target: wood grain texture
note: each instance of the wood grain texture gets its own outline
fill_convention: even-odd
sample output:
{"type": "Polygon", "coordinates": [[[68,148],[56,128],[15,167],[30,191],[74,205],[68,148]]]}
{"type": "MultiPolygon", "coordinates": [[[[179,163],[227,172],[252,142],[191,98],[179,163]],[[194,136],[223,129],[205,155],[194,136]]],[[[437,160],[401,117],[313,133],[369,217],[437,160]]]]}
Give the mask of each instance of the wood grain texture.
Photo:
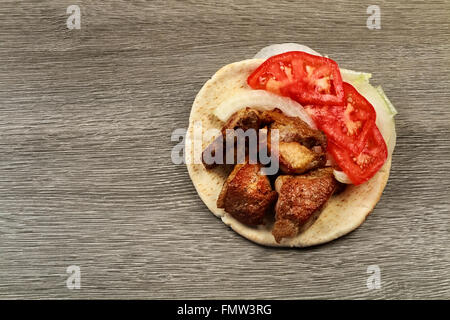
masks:
{"type": "Polygon", "coordinates": [[[0,298],[357,298],[380,299],[450,298],[449,198],[450,184],[450,23],[450,3],[446,1],[375,1],[381,7],[382,29],[373,31],[366,29],[366,7],[375,2],[333,1],[138,1],[21,1],[3,0],[0,11],[0,298]],[[362,227],[345,237],[328,244],[304,250],[284,250],[264,248],[242,238],[227,228],[206,209],[194,190],[185,166],[171,164],[170,152],[175,143],[169,139],[174,128],[187,127],[190,108],[196,94],[206,80],[222,65],[250,57],[263,46],[282,42],[303,43],[335,59],[345,68],[373,72],[373,83],[382,85],[399,112],[396,118],[398,137],[389,184],[374,212],[362,227]],[[82,15],[81,30],[68,31],[66,9],[69,4],[80,4],[82,15]],[[69,264],[81,266],[81,290],[68,290],[65,284],[69,264]],[[381,266],[381,290],[367,290],[367,266],[381,266]]]}

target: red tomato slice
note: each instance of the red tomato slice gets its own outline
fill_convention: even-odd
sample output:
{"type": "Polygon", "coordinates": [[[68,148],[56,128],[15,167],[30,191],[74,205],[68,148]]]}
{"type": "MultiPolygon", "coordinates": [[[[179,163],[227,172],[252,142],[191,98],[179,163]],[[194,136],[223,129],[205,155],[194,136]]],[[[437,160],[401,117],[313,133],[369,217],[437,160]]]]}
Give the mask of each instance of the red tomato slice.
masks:
{"type": "Polygon", "coordinates": [[[360,153],[355,154],[331,142],[328,143],[327,149],[332,155],[339,166],[347,175],[354,184],[357,185],[364,183],[374,176],[377,171],[382,167],[388,156],[387,146],[383,138],[376,125],[373,125],[367,137],[363,148],[360,153]]]}
{"type": "Polygon", "coordinates": [[[303,52],[295,51],[291,51],[271,57],[262,64],[248,77],[247,81],[250,87],[254,89],[263,89],[281,95],[290,97],[302,104],[325,105],[342,105],[344,102],[344,91],[340,71],[336,62],[328,58],[313,55],[303,52]]]}
{"type": "Polygon", "coordinates": [[[344,98],[345,104],[342,106],[306,106],[305,108],[311,116],[320,130],[322,130],[332,142],[341,147],[350,151],[354,154],[359,154],[365,145],[366,138],[374,125],[375,127],[376,113],[373,107],[354,87],[344,81],[343,85],[344,91],[344,98]]]}

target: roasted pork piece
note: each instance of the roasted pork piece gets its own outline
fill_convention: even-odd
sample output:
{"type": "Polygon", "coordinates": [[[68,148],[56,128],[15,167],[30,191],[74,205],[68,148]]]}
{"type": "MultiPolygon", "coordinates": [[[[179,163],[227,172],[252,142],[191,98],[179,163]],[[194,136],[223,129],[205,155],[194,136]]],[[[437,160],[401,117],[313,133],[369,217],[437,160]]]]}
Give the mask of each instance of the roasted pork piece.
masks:
{"type": "MultiPolygon", "coordinates": [[[[260,112],[254,109],[249,108],[245,108],[240,110],[233,114],[221,129],[221,136],[217,137],[202,153],[202,161],[206,169],[214,168],[218,163],[211,161],[210,162],[208,158],[210,154],[213,157],[220,148],[223,156],[220,163],[224,164],[227,151],[226,148],[226,130],[230,129],[234,130],[238,129],[242,129],[244,132],[250,129],[256,130],[256,134],[261,126],[260,112]]],[[[245,150],[238,150],[235,153],[235,159],[240,152],[245,154],[245,150]]],[[[235,141],[231,145],[234,149],[235,141]]]]}
{"type": "Polygon", "coordinates": [[[224,209],[228,213],[241,222],[248,225],[258,225],[264,223],[264,217],[266,213],[273,209],[273,206],[277,198],[277,192],[273,191],[268,177],[260,174],[261,164],[250,164],[247,162],[243,164],[237,164],[225,182],[217,201],[217,206],[224,209]]]}
{"type": "Polygon", "coordinates": [[[278,199],[275,208],[275,224],[272,233],[276,241],[280,242],[282,238],[291,237],[297,235],[301,227],[306,224],[316,211],[320,209],[328,200],[336,189],[338,184],[333,175],[333,168],[327,167],[311,171],[307,174],[295,176],[285,175],[279,176],[275,182],[275,188],[278,193],[278,199]]]}
{"type": "Polygon", "coordinates": [[[225,124],[222,129],[222,134],[225,134],[227,129],[237,129],[239,128],[245,131],[251,129],[257,130],[261,127],[260,112],[254,109],[250,108],[246,108],[238,111],[231,116],[225,124]]]}
{"type": "Polygon", "coordinates": [[[285,115],[278,109],[275,109],[270,111],[266,111],[261,114],[260,118],[264,125],[269,125],[269,129],[279,129],[279,140],[282,142],[297,142],[306,147],[307,148],[311,148],[315,146],[320,146],[324,151],[326,148],[327,142],[325,134],[323,132],[311,128],[303,121],[299,118],[295,117],[289,117],[285,115]]]}
{"type": "MultiPolygon", "coordinates": [[[[204,165],[208,170],[214,167],[218,164],[210,159],[215,156],[218,149],[222,154],[221,158],[221,163],[225,163],[225,158],[228,150],[224,149],[227,145],[225,140],[227,129],[241,129],[245,132],[251,128],[257,132],[261,127],[268,127],[270,136],[270,130],[277,129],[279,133],[279,158],[281,171],[286,174],[300,174],[310,170],[324,166],[326,161],[324,150],[326,149],[326,137],[321,131],[310,128],[305,122],[298,118],[285,116],[279,109],[261,112],[250,108],[245,108],[232,115],[222,128],[221,135],[212,142],[202,153],[202,160],[204,165]],[[315,147],[320,147],[318,152],[310,150],[315,147]]],[[[247,152],[247,149],[239,150],[235,150],[235,139],[227,146],[232,148],[235,155],[235,160],[240,155],[247,152]]],[[[268,144],[268,151],[272,147],[268,144]]],[[[270,138],[266,141],[270,144],[270,138]]]]}
{"type": "Polygon", "coordinates": [[[326,164],[326,158],[324,150],[326,149],[326,136],[321,132],[311,128],[304,122],[300,119],[286,116],[277,109],[276,110],[263,112],[261,117],[263,124],[267,124],[270,128],[269,133],[273,130],[278,130],[279,138],[279,142],[278,149],[274,148],[270,145],[270,138],[267,139],[268,147],[271,152],[278,151],[280,170],[286,174],[301,174],[307,171],[322,167],[326,164]],[[320,151],[317,152],[310,149],[319,147],[320,151]]]}
{"type": "Polygon", "coordinates": [[[263,224],[266,213],[273,212],[275,202],[275,222],[273,234],[278,243],[282,238],[295,236],[312,216],[329,199],[336,188],[337,184],[331,168],[324,168],[326,161],[325,153],[326,147],[326,137],[321,131],[313,129],[300,119],[286,116],[278,109],[261,112],[247,107],[237,112],[226,122],[221,131],[221,136],[210,144],[203,152],[202,158],[207,169],[214,167],[217,163],[206,162],[208,155],[214,155],[219,149],[223,154],[224,160],[228,151],[225,147],[233,148],[232,153],[244,155],[245,163],[236,165],[224,184],[216,204],[242,223],[249,225],[256,225],[263,224]],[[266,146],[270,154],[276,152],[279,157],[280,171],[285,174],[277,178],[275,184],[276,191],[272,190],[269,178],[261,173],[262,164],[249,164],[248,144],[241,150],[236,150],[236,138],[232,137],[232,143],[226,144],[226,129],[241,129],[245,132],[250,129],[257,131],[263,129],[268,131],[268,136],[259,140],[259,146],[266,146]],[[278,146],[271,145],[270,135],[275,134],[274,130],[278,130],[279,138],[278,146]]]}
{"type": "Polygon", "coordinates": [[[280,169],[283,173],[288,174],[300,174],[313,169],[323,167],[326,162],[326,158],[325,153],[321,152],[319,153],[312,151],[304,146],[296,142],[279,142],[279,161],[280,169]]]}

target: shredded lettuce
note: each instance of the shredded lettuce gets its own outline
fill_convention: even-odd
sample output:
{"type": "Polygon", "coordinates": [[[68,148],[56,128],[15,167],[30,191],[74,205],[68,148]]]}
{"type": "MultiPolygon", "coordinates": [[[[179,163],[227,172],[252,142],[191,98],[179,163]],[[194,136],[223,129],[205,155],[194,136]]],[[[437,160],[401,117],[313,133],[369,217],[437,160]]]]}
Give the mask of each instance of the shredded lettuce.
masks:
{"type": "Polygon", "coordinates": [[[343,81],[350,83],[368,83],[370,78],[372,77],[372,74],[370,73],[358,72],[346,69],[340,69],[343,81]]]}
{"type": "Polygon", "coordinates": [[[384,91],[381,86],[377,86],[376,89],[385,102],[385,104],[388,110],[392,116],[394,116],[398,113],[394,106],[390,101],[386,95],[385,95],[384,91]]]}

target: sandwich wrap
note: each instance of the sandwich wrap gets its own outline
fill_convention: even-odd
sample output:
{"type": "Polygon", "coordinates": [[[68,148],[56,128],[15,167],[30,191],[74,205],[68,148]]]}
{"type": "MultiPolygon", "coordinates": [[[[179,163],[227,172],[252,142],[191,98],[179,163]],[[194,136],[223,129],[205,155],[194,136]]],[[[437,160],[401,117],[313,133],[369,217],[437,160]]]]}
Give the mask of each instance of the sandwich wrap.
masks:
{"type": "MultiPolygon", "coordinates": [[[[211,212],[240,235],[260,245],[282,247],[306,247],[325,243],[342,236],[354,230],[361,225],[372,211],[379,200],[388,180],[391,164],[392,152],[395,145],[395,127],[393,119],[394,113],[389,111],[388,104],[392,106],[383,93],[377,96],[377,90],[367,82],[371,75],[341,69],[343,80],[353,85],[368,100],[373,104],[377,114],[377,124],[388,146],[389,152],[388,158],[382,168],[368,181],[360,185],[348,185],[343,192],[332,196],[309,226],[295,237],[282,239],[280,243],[276,242],[272,233],[272,224],[260,225],[255,227],[242,224],[222,209],[217,207],[216,201],[224,183],[230,171],[224,165],[208,170],[201,163],[187,162],[188,171],[197,192],[202,200],[211,212]]],[[[198,93],[192,107],[189,120],[189,125],[186,135],[186,153],[191,159],[195,158],[193,145],[194,141],[194,123],[201,123],[203,133],[210,129],[220,130],[224,122],[217,117],[216,113],[233,113],[226,110],[215,110],[219,106],[226,106],[231,104],[223,103],[231,98],[242,96],[252,90],[247,83],[248,77],[265,59],[249,59],[224,66],[209,80],[205,84],[198,93]]],[[[214,138],[203,136],[201,144],[203,150],[214,138]]],[[[289,110],[280,105],[274,105],[273,108],[279,108],[284,112],[289,110]]]]}

